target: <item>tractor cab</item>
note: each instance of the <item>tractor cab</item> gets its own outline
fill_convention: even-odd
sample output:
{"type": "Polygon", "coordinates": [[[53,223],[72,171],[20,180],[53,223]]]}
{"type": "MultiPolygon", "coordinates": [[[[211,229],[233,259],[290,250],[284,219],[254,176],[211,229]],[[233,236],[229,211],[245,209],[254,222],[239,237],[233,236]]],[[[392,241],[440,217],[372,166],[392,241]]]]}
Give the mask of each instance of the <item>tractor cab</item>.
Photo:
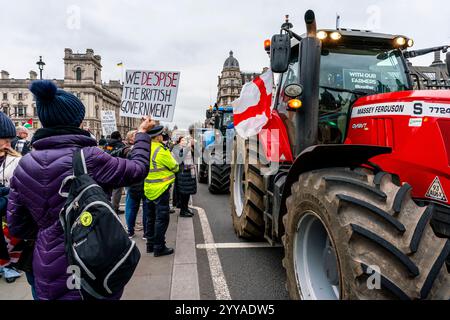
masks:
{"type": "Polygon", "coordinates": [[[233,108],[231,107],[219,107],[216,112],[215,115],[214,127],[217,131],[218,130],[224,134],[225,133],[227,129],[232,129],[233,127],[233,108]]]}
{"type": "MultiPolygon", "coordinates": [[[[316,33],[321,42],[318,102],[319,109],[318,144],[329,144],[342,143],[345,139],[348,121],[352,105],[361,97],[371,95],[408,90],[412,90],[412,84],[407,65],[401,49],[413,44],[412,40],[402,36],[376,33],[365,31],[341,29],[337,30],[321,30],[316,33]]],[[[286,115],[293,109],[288,106],[293,97],[286,96],[286,88],[299,83],[300,63],[299,54],[300,42],[294,38],[291,42],[290,60],[287,71],[282,74],[280,81],[276,104],[279,113],[286,115]]]]}

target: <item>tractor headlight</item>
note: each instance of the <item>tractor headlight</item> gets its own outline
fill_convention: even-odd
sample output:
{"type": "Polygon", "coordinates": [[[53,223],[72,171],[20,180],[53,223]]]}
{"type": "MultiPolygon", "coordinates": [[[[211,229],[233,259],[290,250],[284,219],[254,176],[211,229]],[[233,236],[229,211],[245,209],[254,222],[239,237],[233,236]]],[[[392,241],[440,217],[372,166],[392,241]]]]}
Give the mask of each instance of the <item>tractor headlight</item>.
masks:
{"type": "Polygon", "coordinates": [[[303,87],[301,85],[297,84],[290,84],[285,87],[284,90],[285,95],[291,98],[295,98],[300,96],[301,95],[303,91],[303,87]]]}
{"type": "Polygon", "coordinates": [[[336,32],[332,32],[330,35],[330,38],[335,41],[337,41],[341,39],[342,37],[342,36],[339,32],[335,31],[336,32]]]}
{"type": "Polygon", "coordinates": [[[395,38],[394,41],[394,42],[397,47],[401,47],[405,46],[405,45],[407,42],[406,38],[400,36],[400,37],[395,38]]]}
{"type": "Polygon", "coordinates": [[[407,42],[408,47],[411,47],[415,44],[414,43],[413,39],[409,39],[407,42]]]}
{"type": "Polygon", "coordinates": [[[323,40],[327,38],[328,37],[328,33],[322,30],[318,32],[317,33],[317,37],[319,40],[323,40]]]}

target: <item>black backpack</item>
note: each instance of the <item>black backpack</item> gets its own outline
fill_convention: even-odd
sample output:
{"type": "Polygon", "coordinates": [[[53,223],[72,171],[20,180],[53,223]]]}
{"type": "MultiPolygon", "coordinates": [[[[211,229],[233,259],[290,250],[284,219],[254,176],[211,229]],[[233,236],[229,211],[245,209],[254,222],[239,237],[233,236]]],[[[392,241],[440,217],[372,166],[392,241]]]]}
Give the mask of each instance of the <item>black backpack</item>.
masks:
{"type": "Polygon", "coordinates": [[[134,241],[130,240],[124,227],[112,207],[103,189],[88,175],[84,155],[82,149],[78,149],[74,152],[73,161],[74,175],[65,179],[62,184],[60,194],[67,197],[66,203],[60,214],[60,219],[64,230],[65,240],[65,251],[70,265],[78,266],[80,273],[80,278],[81,288],[94,298],[101,299],[112,297],[125,287],[132,276],[140,258],[140,253],[134,241]],[[65,194],[61,191],[70,180],[70,191],[65,194]]]}

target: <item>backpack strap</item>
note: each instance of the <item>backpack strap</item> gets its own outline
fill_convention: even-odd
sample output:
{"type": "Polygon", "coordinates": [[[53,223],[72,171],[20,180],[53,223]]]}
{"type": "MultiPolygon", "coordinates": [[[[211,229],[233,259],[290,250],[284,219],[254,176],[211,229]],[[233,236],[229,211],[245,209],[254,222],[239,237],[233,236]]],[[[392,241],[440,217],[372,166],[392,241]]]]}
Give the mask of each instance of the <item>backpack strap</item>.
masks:
{"type": "Polygon", "coordinates": [[[73,154],[73,158],[72,165],[73,163],[74,176],[77,177],[88,173],[86,164],[84,154],[82,149],[76,149],[73,154]]]}
{"type": "Polygon", "coordinates": [[[77,177],[78,177],[84,174],[87,174],[87,169],[85,161],[84,154],[82,149],[78,149],[73,152],[73,158],[72,162],[73,168],[73,175],[67,176],[62,182],[59,191],[59,195],[65,198],[67,198],[69,194],[68,192],[64,192],[63,190],[69,182],[70,182],[77,177]]]}

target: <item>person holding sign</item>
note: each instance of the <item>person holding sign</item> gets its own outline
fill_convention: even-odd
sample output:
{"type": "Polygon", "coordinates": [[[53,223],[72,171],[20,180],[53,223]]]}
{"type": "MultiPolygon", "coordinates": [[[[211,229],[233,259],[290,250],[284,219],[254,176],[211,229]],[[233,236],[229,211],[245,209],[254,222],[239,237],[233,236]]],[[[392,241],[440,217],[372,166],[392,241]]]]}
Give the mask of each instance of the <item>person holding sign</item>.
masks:
{"type": "MultiPolygon", "coordinates": [[[[79,300],[83,298],[76,287],[69,287],[71,274],[67,273],[69,267],[64,244],[64,232],[59,219],[59,215],[66,201],[63,194],[64,190],[60,190],[63,180],[73,175],[72,159],[75,150],[82,149],[84,154],[87,172],[103,189],[107,190],[132,184],[145,178],[148,172],[150,153],[150,138],[147,132],[155,126],[155,122],[148,117],[140,124],[135,143],[129,159],[115,158],[99,149],[96,142],[87,131],[80,128],[85,116],[85,106],[75,95],[60,89],[51,81],[34,81],[29,89],[35,96],[37,113],[43,128],[36,131],[32,141],[34,151],[22,158],[10,182],[10,192],[7,213],[7,220],[11,236],[27,240],[36,240],[32,262],[37,296],[38,300],[79,300]]],[[[119,299],[122,292],[118,292],[114,298],[119,299]]]]}

